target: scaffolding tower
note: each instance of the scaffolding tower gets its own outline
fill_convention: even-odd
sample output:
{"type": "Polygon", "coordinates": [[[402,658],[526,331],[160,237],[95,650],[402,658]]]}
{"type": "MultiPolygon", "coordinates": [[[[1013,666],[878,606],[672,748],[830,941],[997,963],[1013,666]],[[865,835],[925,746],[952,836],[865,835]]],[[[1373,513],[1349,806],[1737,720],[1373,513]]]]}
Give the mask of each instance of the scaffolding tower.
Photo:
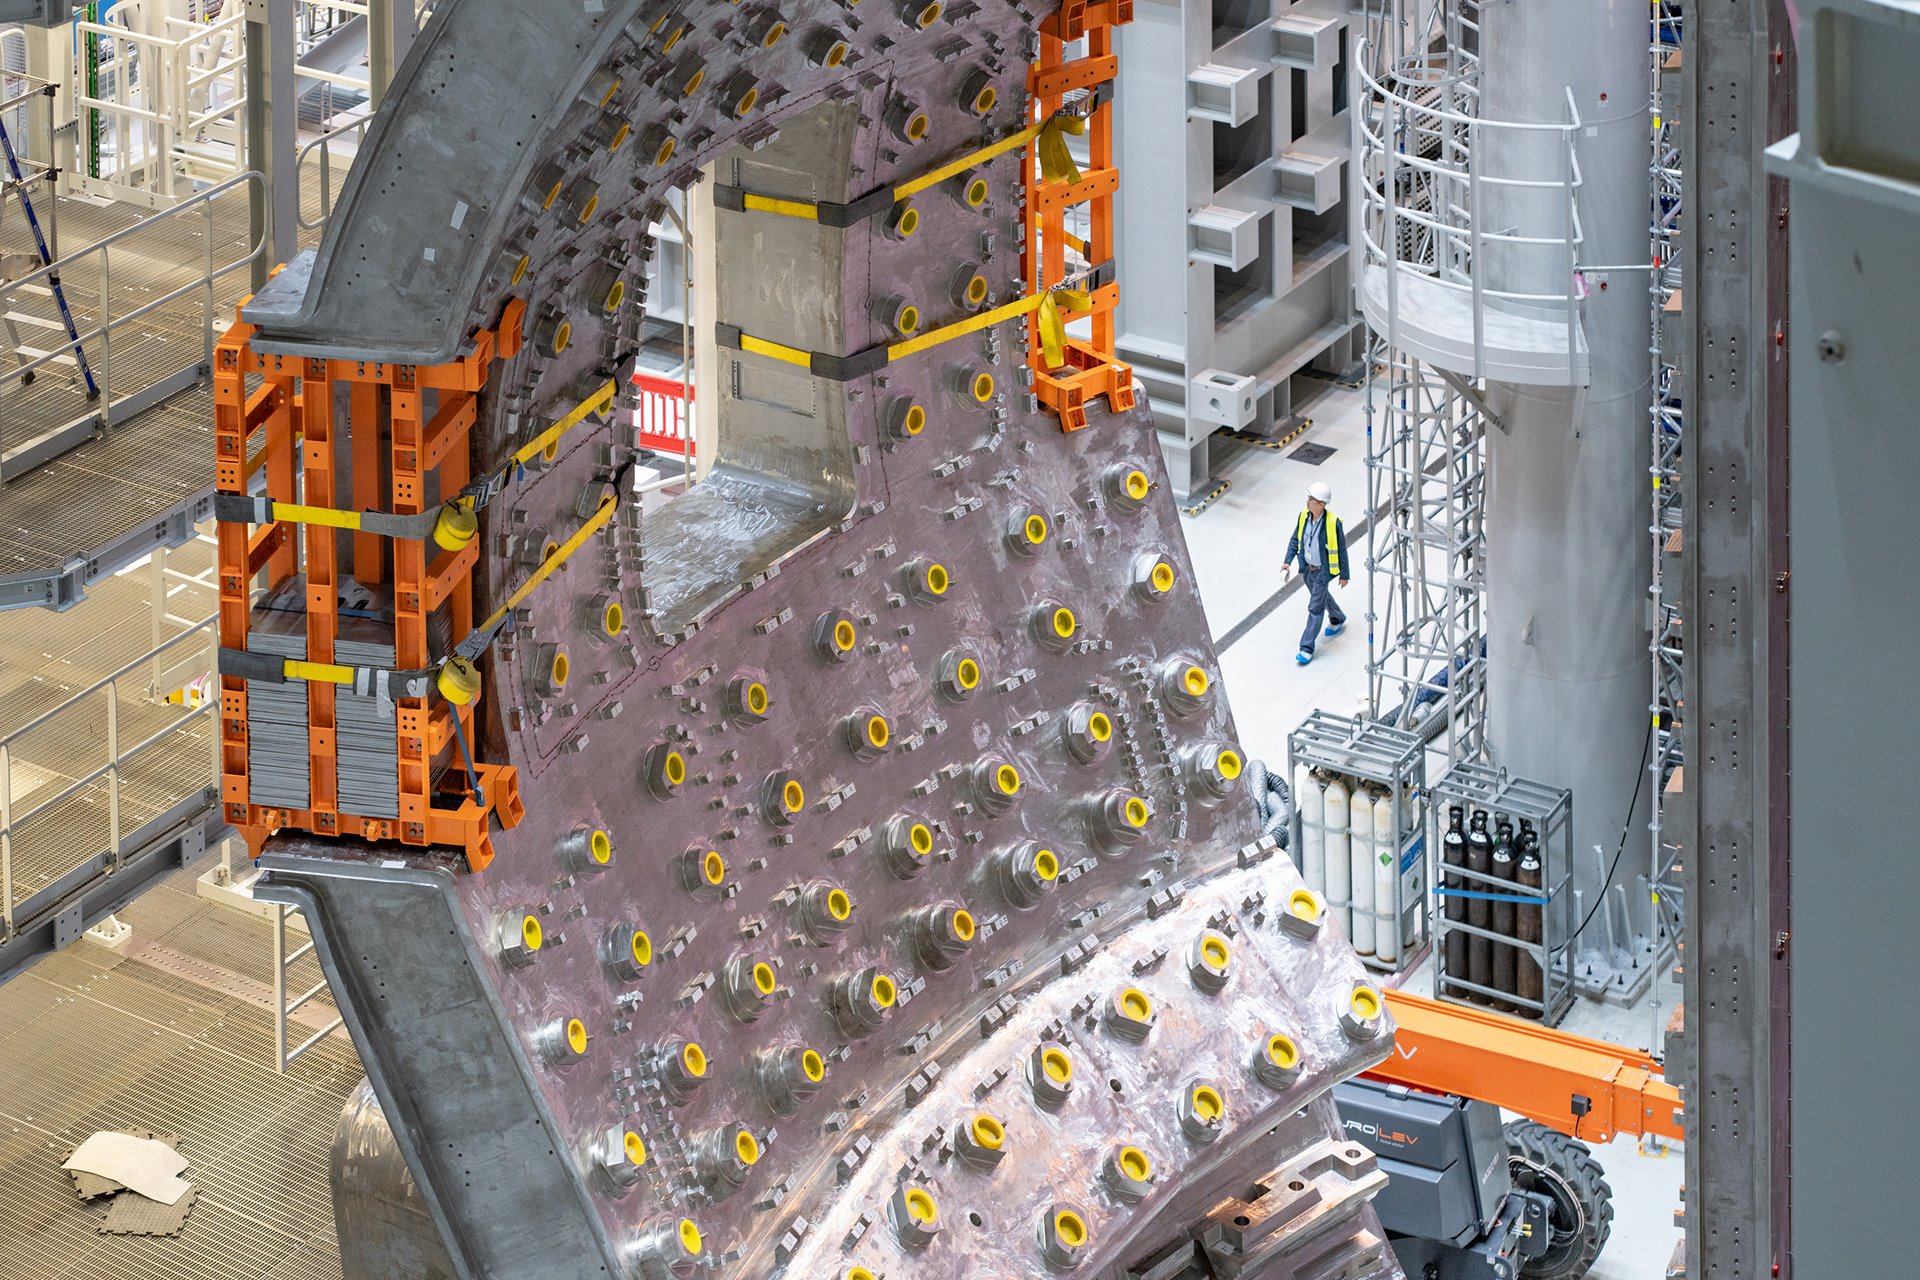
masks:
{"type": "Polygon", "coordinates": [[[1370,348],[1367,406],[1369,509],[1379,514],[1369,529],[1369,692],[1382,721],[1438,744],[1450,765],[1485,758],[1484,541],[1485,448],[1483,416],[1443,374],[1375,337],[1370,348]]]}
{"type": "MultiPolygon", "coordinates": [[[[1369,530],[1369,694],[1380,719],[1439,744],[1449,765],[1486,759],[1484,583],[1485,424],[1477,384],[1423,361],[1395,344],[1392,335],[1373,331],[1369,340],[1367,398],[1369,509],[1377,514],[1369,530]]],[[[1428,162],[1361,174],[1367,204],[1384,198],[1390,180],[1394,204],[1419,216],[1397,220],[1393,256],[1427,275],[1450,278],[1470,271],[1469,242],[1442,230],[1459,207],[1446,173],[1464,170],[1471,156],[1469,121],[1477,111],[1479,80],[1475,44],[1477,5],[1439,2],[1412,12],[1387,0],[1370,7],[1366,18],[1369,59],[1354,116],[1356,157],[1409,156],[1428,162]],[[1388,83],[1423,110],[1392,110],[1378,87],[1388,83]]]]}
{"type": "Polygon", "coordinates": [[[1676,807],[1684,802],[1683,719],[1684,715],[1682,622],[1677,585],[1669,591],[1666,580],[1669,569],[1677,570],[1682,549],[1682,452],[1684,444],[1678,330],[1684,298],[1680,270],[1681,188],[1678,85],[1681,66],[1681,18],[1677,4],[1656,4],[1651,56],[1653,93],[1651,170],[1652,350],[1655,393],[1651,405],[1651,655],[1653,728],[1649,782],[1654,790],[1650,821],[1650,876],[1652,894],[1667,940],[1681,939],[1684,913],[1676,807]]]}

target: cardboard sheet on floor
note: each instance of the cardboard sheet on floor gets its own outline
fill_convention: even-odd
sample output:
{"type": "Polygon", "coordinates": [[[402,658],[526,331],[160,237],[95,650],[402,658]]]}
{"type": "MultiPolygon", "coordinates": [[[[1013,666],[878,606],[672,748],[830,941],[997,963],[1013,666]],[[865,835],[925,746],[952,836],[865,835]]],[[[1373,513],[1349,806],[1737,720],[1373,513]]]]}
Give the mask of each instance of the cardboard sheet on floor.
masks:
{"type": "Polygon", "coordinates": [[[163,1205],[174,1205],[189,1191],[190,1184],[177,1176],[187,1165],[187,1160],[165,1142],[114,1132],[99,1132],[85,1139],[62,1167],[69,1171],[81,1171],[118,1182],[124,1187],[163,1205]]]}
{"type": "MultiPolygon", "coordinates": [[[[80,1170],[70,1169],[69,1174],[78,1195],[84,1200],[93,1200],[125,1190],[119,1182],[80,1170]]],[[[122,1130],[134,1137],[159,1140],[177,1149],[178,1141],[174,1136],[143,1129],[122,1130]]]]}

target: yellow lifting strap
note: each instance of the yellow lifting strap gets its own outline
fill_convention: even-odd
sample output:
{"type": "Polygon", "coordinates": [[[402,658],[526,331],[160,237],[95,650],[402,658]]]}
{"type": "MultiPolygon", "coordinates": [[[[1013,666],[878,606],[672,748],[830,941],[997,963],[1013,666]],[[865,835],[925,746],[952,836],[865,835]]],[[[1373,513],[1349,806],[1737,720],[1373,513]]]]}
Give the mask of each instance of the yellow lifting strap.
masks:
{"type": "Polygon", "coordinates": [[[512,460],[516,464],[523,465],[530,461],[591,415],[610,411],[619,386],[617,379],[610,378],[566,415],[514,453],[512,460]]]}
{"type": "Polygon", "coordinates": [[[288,659],[283,663],[283,671],[286,678],[346,685],[353,684],[355,668],[343,665],[288,659]]]}
{"type": "MultiPolygon", "coordinates": [[[[572,535],[542,562],[535,571],[475,632],[482,633],[497,629],[511,611],[516,608],[610,521],[619,504],[616,493],[604,497],[593,515],[572,535]]],[[[285,659],[282,666],[283,678],[322,682],[340,685],[354,685],[360,668],[346,665],[285,659]]],[[[467,662],[457,655],[449,661],[467,662]]]]}
{"type": "MultiPolygon", "coordinates": [[[[886,193],[893,202],[903,201],[979,165],[1038,139],[1038,153],[1042,174],[1047,181],[1078,183],[1082,176],[1069,151],[1064,135],[1085,133],[1086,118],[1064,112],[1032,124],[990,144],[963,155],[923,175],[895,185],[886,193]]],[[[819,222],[820,203],[743,193],[740,198],[742,208],[819,222]]]]}
{"type": "Polygon", "coordinates": [[[512,610],[517,607],[555,572],[595,534],[610,521],[619,504],[617,494],[607,494],[601,501],[593,515],[572,535],[544,560],[531,576],[475,630],[486,632],[498,627],[512,610]]]}
{"type": "Polygon", "coordinates": [[[1042,348],[1043,363],[1050,370],[1059,368],[1066,363],[1065,347],[1067,316],[1091,312],[1093,305],[1090,293],[1084,290],[1056,289],[1043,294],[1037,322],[1042,348]]]}
{"type": "Polygon", "coordinates": [[[216,495],[216,519],[256,523],[279,522],[366,532],[381,537],[432,537],[443,549],[458,550],[478,532],[473,513],[479,501],[491,498],[517,466],[524,466],[589,417],[610,412],[619,388],[619,380],[610,378],[576,406],[512,455],[508,463],[483,481],[444,503],[438,510],[415,516],[398,516],[385,512],[336,509],[229,494],[216,495]]]}
{"type": "MultiPolygon", "coordinates": [[[[1011,319],[1038,312],[1036,322],[1047,367],[1054,370],[1065,363],[1065,331],[1069,316],[1087,313],[1093,309],[1092,295],[1083,289],[1058,288],[1031,295],[919,335],[886,345],[881,366],[1011,319]]],[[[743,333],[738,336],[738,349],[807,369],[814,368],[814,353],[743,333]]]]}

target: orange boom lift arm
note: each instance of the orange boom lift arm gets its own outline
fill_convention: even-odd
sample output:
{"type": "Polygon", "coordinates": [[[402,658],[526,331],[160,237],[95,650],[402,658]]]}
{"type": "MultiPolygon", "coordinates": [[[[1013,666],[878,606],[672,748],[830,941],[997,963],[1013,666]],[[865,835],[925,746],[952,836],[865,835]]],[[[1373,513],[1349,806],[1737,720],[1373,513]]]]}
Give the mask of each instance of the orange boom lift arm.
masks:
{"type": "Polygon", "coordinates": [[[1684,1140],[1682,1103],[1678,1087],[1665,1080],[1659,1062],[1646,1054],[1499,1015],[1390,990],[1386,1002],[1398,1025],[1393,1053],[1366,1076],[1383,1082],[1488,1102],[1587,1142],[1603,1143],[1622,1133],[1684,1140]]]}

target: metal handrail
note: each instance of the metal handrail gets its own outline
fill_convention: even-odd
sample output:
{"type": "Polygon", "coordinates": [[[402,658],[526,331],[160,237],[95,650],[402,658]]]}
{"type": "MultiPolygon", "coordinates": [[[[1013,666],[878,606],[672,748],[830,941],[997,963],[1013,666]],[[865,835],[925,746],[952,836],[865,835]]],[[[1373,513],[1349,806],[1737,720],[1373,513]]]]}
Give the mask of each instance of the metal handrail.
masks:
{"type": "Polygon", "coordinates": [[[1388,89],[1369,71],[1366,56],[1369,51],[1367,40],[1362,39],[1357,46],[1354,60],[1364,85],[1380,97],[1397,103],[1416,112],[1452,123],[1524,131],[1536,131],[1566,133],[1578,131],[1582,123],[1576,104],[1569,89],[1567,99],[1572,118],[1570,123],[1495,121],[1427,106],[1388,89]]]}
{"type": "Polygon", "coordinates": [[[150,664],[152,660],[200,632],[213,629],[217,622],[217,617],[209,617],[183,631],[82,690],[72,694],[61,703],[24,724],[0,736],[0,749],[4,749],[22,736],[40,727],[81,699],[87,698],[131,674],[135,669],[150,664]]]}
{"type": "MultiPolygon", "coordinates": [[[[0,940],[13,936],[16,908],[12,846],[17,829],[105,777],[108,781],[109,850],[113,867],[123,864],[126,853],[122,815],[121,772],[129,762],[198,721],[217,718],[218,699],[191,709],[130,747],[119,742],[119,683],[148,666],[158,655],[216,628],[217,617],[210,617],[166,641],[0,738],[0,940]],[[13,807],[13,759],[21,738],[71,712],[105,691],[106,695],[106,761],[21,813],[13,807]]],[[[216,756],[210,754],[208,778],[210,783],[217,769],[216,756]]],[[[212,736],[212,752],[218,753],[218,734],[212,736]]]]}
{"type": "Polygon", "coordinates": [[[1580,251],[1585,236],[1579,213],[1579,191],[1583,183],[1576,140],[1583,123],[1571,90],[1566,91],[1567,121],[1555,123],[1500,121],[1419,101],[1388,86],[1371,66],[1372,43],[1364,38],[1357,47],[1355,60],[1364,96],[1354,109],[1353,144],[1361,184],[1352,228],[1367,264],[1384,266],[1388,330],[1398,332],[1400,276],[1405,270],[1429,284],[1471,297],[1473,365],[1477,374],[1485,365],[1485,304],[1489,301],[1551,306],[1565,310],[1566,350],[1570,362],[1577,345],[1576,307],[1582,297],[1580,251]],[[1554,135],[1561,139],[1559,174],[1551,178],[1482,175],[1479,167],[1480,139],[1491,130],[1554,135]],[[1564,249],[1564,291],[1538,292],[1488,288],[1483,271],[1488,245],[1564,249]],[[1491,231],[1481,225],[1484,188],[1566,194],[1559,234],[1522,234],[1518,229],[1491,231]],[[1432,211],[1406,207],[1400,201],[1401,169],[1408,170],[1431,197],[1432,211]],[[1409,226],[1428,243],[1432,261],[1409,261],[1401,255],[1401,231],[1409,226]],[[1435,140],[1448,154],[1437,160],[1403,150],[1402,135],[1435,140]]]}
{"type": "Polygon", "coordinates": [[[310,141],[297,152],[294,167],[295,178],[299,189],[304,191],[305,185],[301,177],[310,154],[316,150],[320,151],[320,189],[323,211],[317,219],[309,222],[301,212],[297,217],[299,228],[306,231],[318,231],[323,229],[331,219],[333,195],[331,184],[331,143],[336,139],[352,132],[364,132],[374,119],[371,114],[353,120],[310,141]]]}
{"type": "Polygon", "coordinates": [[[265,252],[268,237],[263,233],[244,254],[218,267],[213,260],[213,203],[226,195],[246,188],[249,201],[264,192],[265,175],[254,169],[227,180],[22,277],[0,285],[0,313],[6,312],[22,291],[36,287],[53,288],[63,279],[70,285],[77,278],[80,265],[97,256],[100,298],[95,323],[35,358],[0,372],[0,386],[18,381],[62,357],[99,343],[99,352],[85,352],[100,376],[100,413],[103,424],[112,425],[112,340],[115,332],[184,297],[203,292],[206,296],[201,364],[210,367],[217,326],[214,288],[221,280],[254,264],[265,252]],[[201,274],[165,294],[117,316],[111,314],[112,248],[171,219],[178,219],[197,212],[201,218],[206,261],[201,274]]]}

